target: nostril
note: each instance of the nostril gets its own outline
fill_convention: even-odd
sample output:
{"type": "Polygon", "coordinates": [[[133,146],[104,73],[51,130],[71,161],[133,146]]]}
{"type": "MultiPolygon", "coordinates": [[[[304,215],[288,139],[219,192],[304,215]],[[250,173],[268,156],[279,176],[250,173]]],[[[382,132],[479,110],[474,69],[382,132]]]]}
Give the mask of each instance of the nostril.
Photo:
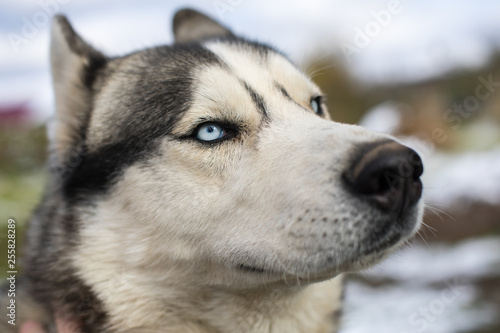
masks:
{"type": "Polygon", "coordinates": [[[371,165],[367,165],[365,169],[354,178],[353,179],[353,183],[354,187],[360,194],[371,195],[380,194],[385,193],[391,190],[391,185],[390,176],[397,173],[397,170],[389,165],[385,165],[378,163],[372,163],[371,165]]]}
{"type": "Polygon", "coordinates": [[[423,173],[423,165],[422,161],[420,157],[415,151],[410,149],[409,157],[409,161],[413,168],[413,179],[416,180],[420,178],[420,177],[423,173]]]}
{"type": "Polygon", "coordinates": [[[375,193],[385,193],[389,191],[390,191],[391,187],[390,187],[388,182],[386,178],[382,175],[380,175],[377,180],[378,183],[376,188],[375,193]]]}
{"type": "Polygon", "coordinates": [[[423,165],[421,160],[417,153],[409,148],[392,141],[387,141],[376,144],[373,144],[363,150],[357,157],[349,171],[344,174],[344,178],[357,195],[362,197],[376,204],[379,209],[386,211],[395,211],[400,212],[417,203],[421,196],[422,188],[420,177],[423,171],[423,165]]]}

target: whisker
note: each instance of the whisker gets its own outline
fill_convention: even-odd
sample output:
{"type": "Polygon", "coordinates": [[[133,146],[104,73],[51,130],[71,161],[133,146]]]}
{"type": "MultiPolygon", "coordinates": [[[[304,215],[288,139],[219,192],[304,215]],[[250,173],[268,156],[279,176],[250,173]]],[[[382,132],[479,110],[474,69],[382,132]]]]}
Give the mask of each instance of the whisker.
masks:
{"type": "MultiPolygon", "coordinates": [[[[305,73],[309,73],[310,70],[319,63],[325,59],[332,56],[333,54],[333,52],[325,52],[324,54],[319,57],[315,58],[315,59],[304,71],[305,73]]],[[[335,66],[335,64],[332,65],[335,66]]]]}
{"type": "Polygon", "coordinates": [[[432,232],[437,232],[437,229],[432,227],[424,222],[422,221],[421,223],[423,227],[427,230],[431,231],[432,232]]]}
{"type": "MultiPolygon", "coordinates": [[[[451,181],[451,178],[443,187],[438,190],[438,192],[432,193],[431,191],[432,195],[427,197],[430,199],[435,198],[439,196],[449,185],[451,181]]],[[[429,193],[428,190],[431,189],[435,189],[432,187],[425,187],[425,191],[428,193],[429,193]]]]}
{"type": "Polygon", "coordinates": [[[443,223],[444,221],[444,220],[441,214],[438,213],[434,208],[435,207],[427,206],[426,205],[426,210],[438,217],[443,223]]]}
{"type": "Polygon", "coordinates": [[[417,231],[417,234],[422,240],[425,244],[427,248],[431,248],[430,247],[426,240],[425,241],[425,237],[423,236],[421,231],[419,231],[421,230],[417,231]]]}
{"type": "Polygon", "coordinates": [[[323,72],[324,70],[329,69],[336,66],[334,64],[330,64],[316,69],[312,72],[306,74],[312,79],[323,72]]]}
{"type": "MultiPolygon", "coordinates": [[[[440,214],[444,215],[449,218],[454,222],[456,223],[456,219],[454,217],[442,210],[432,206],[428,204],[427,203],[426,208],[429,208],[430,211],[435,213],[437,216],[441,216],[439,215],[440,214]],[[436,213],[440,213],[438,214],[436,213]]],[[[445,221],[441,218],[441,219],[443,222],[445,221]]]]}
{"type": "Polygon", "coordinates": [[[215,102],[217,101],[212,98],[198,91],[197,94],[215,103],[217,103],[215,102]]]}

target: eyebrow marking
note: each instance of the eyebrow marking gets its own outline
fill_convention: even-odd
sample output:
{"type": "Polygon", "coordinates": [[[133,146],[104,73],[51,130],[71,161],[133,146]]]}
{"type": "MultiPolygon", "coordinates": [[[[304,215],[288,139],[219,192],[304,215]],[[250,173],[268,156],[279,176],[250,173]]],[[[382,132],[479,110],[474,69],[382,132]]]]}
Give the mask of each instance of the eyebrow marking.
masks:
{"type": "Polygon", "coordinates": [[[309,113],[312,111],[306,108],[296,101],[291,97],[283,86],[276,82],[275,81],[275,86],[283,95],[283,96],[296,105],[309,113]]]}
{"type": "Polygon", "coordinates": [[[252,100],[256,106],[257,108],[262,114],[265,118],[269,118],[269,117],[266,110],[266,106],[263,97],[254,91],[246,82],[242,81],[241,81],[243,85],[249,94],[252,100]]]}
{"type": "Polygon", "coordinates": [[[278,83],[275,83],[276,88],[282,93],[284,97],[285,97],[291,101],[295,102],[290,96],[284,87],[278,83]]]}

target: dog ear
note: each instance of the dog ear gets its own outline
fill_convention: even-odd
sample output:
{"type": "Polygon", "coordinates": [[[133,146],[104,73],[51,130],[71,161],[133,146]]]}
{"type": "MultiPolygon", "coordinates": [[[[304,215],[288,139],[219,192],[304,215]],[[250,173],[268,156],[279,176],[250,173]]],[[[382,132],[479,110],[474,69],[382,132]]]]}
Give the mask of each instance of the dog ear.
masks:
{"type": "Polygon", "coordinates": [[[55,95],[55,101],[56,109],[55,118],[50,125],[49,134],[51,145],[51,166],[62,167],[74,154],[78,154],[83,142],[93,103],[93,87],[99,72],[104,68],[108,60],[104,55],[91,47],[77,34],[64,16],[55,16],[52,23],[51,42],[50,52],[52,73],[55,95]]]}
{"type": "Polygon", "coordinates": [[[215,37],[223,37],[225,36],[234,37],[234,34],[228,29],[211,18],[191,9],[184,9],[177,12],[174,17],[173,24],[173,29],[176,43],[183,43],[203,40],[215,37]]]}

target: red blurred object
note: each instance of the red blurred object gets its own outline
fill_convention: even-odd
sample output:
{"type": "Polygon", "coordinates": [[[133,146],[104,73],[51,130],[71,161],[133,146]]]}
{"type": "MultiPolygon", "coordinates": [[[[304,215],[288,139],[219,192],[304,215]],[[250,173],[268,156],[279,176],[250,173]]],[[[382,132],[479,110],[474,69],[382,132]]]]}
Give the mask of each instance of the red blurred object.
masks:
{"type": "Polygon", "coordinates": [[[5,105],[0,105],[0,127],[20,127],[26,125],[29,121],[31,117],[32,113],[30,107],[29,109],[28,103],[24,102],[24,103],[5,105]]]}

